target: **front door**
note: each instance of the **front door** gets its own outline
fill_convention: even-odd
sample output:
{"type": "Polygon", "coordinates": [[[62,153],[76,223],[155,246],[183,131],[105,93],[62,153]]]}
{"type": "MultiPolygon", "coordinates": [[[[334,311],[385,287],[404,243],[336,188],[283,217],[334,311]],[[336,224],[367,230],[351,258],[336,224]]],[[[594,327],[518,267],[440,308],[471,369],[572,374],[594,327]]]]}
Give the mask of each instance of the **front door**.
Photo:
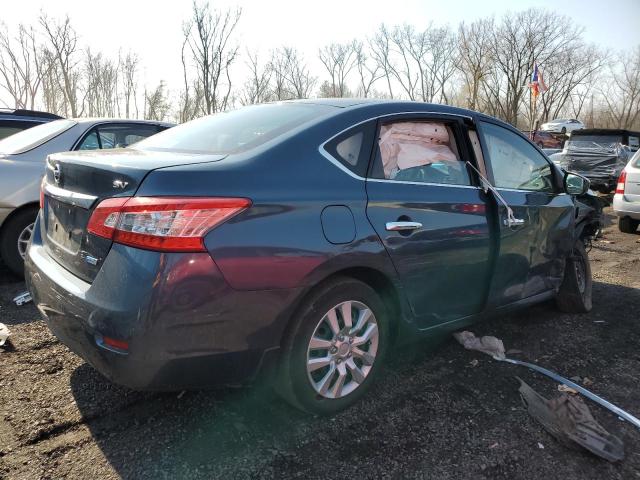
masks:
{"type": "Polygon", "coordinates": [[[557,171],[543,155],[527,140],[506,128],[497,124],[481,121],[479,125],[480,137],[483,145],[484,159],[490,179],[500,194],[513,211],[517,224],[507,225],[507,208],[498,201],[500,235],[498,253],[491,289],[490,306],[500,306],[552,290],[561,284],[566,257],[572,252],[574,238],[574,207],[572,198],[561,190],[562,181],[555,177],[557,171]]]}
{"type": "Polygon", "coordinates": [[[437,325],[476,313],[483,309],[488,291],[490,256],[490,226],[486,194],[474,182],[465,163],[469,155],[464,138],[464,125],[456,116],[430,115],[399,115],[379,122],[377,142],[367,181],[368,206],[367,215],[393,261],[412,309],[422,327],[437,325]]]}

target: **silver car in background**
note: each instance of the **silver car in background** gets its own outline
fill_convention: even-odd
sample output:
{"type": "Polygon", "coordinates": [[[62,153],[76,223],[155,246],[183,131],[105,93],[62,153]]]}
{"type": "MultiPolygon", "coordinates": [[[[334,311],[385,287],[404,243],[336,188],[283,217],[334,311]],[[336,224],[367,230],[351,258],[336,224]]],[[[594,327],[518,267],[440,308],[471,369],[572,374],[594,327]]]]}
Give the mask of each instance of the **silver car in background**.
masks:
{"type": "Polygon", "coordinates": [[[549,122],[545,123],[540,126],[540,130],[547,132],[566,134],[576,130],[584,128],[584,124],[576,119],[556,119],[549,122]]]}
{"type": "Polygon", "coordinates": [[[75,150],[93,150],[125,147],[174,125],[169,123],[152,121],[107,119],[61,119],[34,127],[12,135],[0,141],[0,257],[13,272],[21,276],[23,271],[23,258],[30,239],[33,226],[39,207],[40,184],[43,176],[47,156],[54,153],[75,150]]]}
{"type": "Polygon", "coordinates": [[[626,233],[635,233],[640,225],[640,149],[633,156],[623,170],[618,181],[613,201],[613,208],[615,215],[619,217],[618,225],[621,232],[626,233]]]}

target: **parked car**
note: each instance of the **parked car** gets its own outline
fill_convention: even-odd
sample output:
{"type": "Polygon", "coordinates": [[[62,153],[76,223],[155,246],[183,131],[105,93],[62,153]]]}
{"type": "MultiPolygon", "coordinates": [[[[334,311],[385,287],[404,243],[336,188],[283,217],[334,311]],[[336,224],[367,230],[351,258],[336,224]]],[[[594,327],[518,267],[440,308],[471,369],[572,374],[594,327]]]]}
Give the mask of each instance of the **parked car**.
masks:
{"type": "Polygon", "coordinates": [[[53,334],[112,381],[138,389],[171,390],[202,387],[216,383],[241,383],[271,371],[278,391],[293,404],[312,413],[333,413],[352,404],[368,390],[392,345],[431,335],[434,328],[456,329],[486,315],[555,298],[563,311],[586,312],[591,308],[591,274],[583,240],[588,233],[575,198],[588,190],[588,180],[556,168],[527,138],[508,124],[483,114],[447,106],[407,102],[331,99],[258,105],[198,119],[166,131],[121,151],[60,153],[48,157],[41,205],[25,264],[27,286],[53,334]]]}
{"type": "Polygon", "coordinates": [[[541,150],[551,159],[551,156],[556,154],[562,152],[562,149],[559,149],[545,148],[541,150]]]}
{"type": "Polygon", "coordinates": [[[63,118],[57,115],[45,112],[21,109],[0,109],[0,140],[16,133],[41,124],[63,118]]]}
{"type": "Polygon", "coordinates": [[[558,119],[542,124],[540,128],[542,131],[558,133],[564,134],[572,132],[575,130],[582,129],[584,128],[584,124],[576,119],[558,119]]]}
{"type": "Polygon", "coordinates": [[[590,179],[592,188],[606,194],[615,190],[618,179],[623,169],[633,154],[638,148],[640,133],[626,130],[610,129],[585,129],[572,132],[561,153],[552,156],[552,160],[566,170],[578,173],[590,179]]]}
{"type": "Polygon", "coordinates": [[[640,149],[633,156],[626,166],[622,171],[618,180],[613,201],[613,210],[615,215],[619,217],[618,223],[620,231],[624,233],[635,233],[640,225],[640,149]]]}
{"type": "Polygon", "coordinates": [[[554,134],[544,131],[538,130],[533,133],[533,136],[531,131],[523,131],[523,134],[533,141],[540,149],[551,148],[555,149],[558,148],[562,148],[565,139],[556,137],[554,134]]]}
{"type": "Polygon", "coordinates": [[[101,119],[60,119],[43,124],[15,134],[0,141],[0,232],[0,257],[11,270],[18,275],[23,275],[23,260],[38,210],[40,184],[47,155],[57,152],[71,150],[94,150],[123,147],[161,131],[173,125],[168,123],[131,120],[101,119]]]}

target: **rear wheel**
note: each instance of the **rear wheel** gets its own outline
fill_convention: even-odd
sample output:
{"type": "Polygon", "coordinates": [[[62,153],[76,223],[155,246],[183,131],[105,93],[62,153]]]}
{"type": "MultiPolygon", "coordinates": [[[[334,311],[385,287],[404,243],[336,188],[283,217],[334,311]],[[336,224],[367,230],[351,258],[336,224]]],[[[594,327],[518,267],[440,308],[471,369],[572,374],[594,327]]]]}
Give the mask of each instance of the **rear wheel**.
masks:
{"type": "Polygon", "coordinates": [[[556,301],[558,307],[561,311],[571,313],[588,313],[592,308],[592,279],[589,259],[582,240],[578,240],[574,246],[573,254],[567,261],[565,268],[564,278],[557,296],[556,301]]]}
{"type": "Polygon", "coordinates": [[[624,233],[635,233],[640,225],[640,220],[635,220],[629,217],[621,217],[618,221],[619,230],[624,233]]]}
{"type": "Polygon", "coordinates": [[[375,291],[366,284],[350,278],[338,278],[320,287],[299,310],[297,316],[283,348],[277,389],[282,396],[295,406],[313,414],[333,414],[352,405],[366,393],[381,367],[389,338],[385,307],[375,291]]]}
{"type": "Polygon", "coordinates": [[[3,228],[2,237],[0,240],[0,255],[5,263],[11,271],[20,276],[24,276],[24,258],[33,230],[36,217],[38,212],[38,208],[28,208],[18,213],[8,220],[3,228]]]}
{"type": "Polygon", "coordinates": [[[561,132],[564,136],[565,135],[567,131],[566,127],[562,127],[561,132]]]}

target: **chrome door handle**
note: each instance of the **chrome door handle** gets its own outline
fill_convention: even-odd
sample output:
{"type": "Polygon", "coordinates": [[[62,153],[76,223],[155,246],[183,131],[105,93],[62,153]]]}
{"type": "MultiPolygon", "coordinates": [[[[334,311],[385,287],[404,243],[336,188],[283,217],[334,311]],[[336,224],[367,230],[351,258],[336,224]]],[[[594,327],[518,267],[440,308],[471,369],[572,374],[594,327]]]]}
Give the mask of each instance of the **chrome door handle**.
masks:
{"type": "Polygon", "coordinates": [[[395,222],[386,222],[386,231],[410,231],[422,228],[422,224],[418,222],[404,221],[399,221],[395,222]]]}
{"type": "Polygon", "coordinates": [[[524,225],[526,220],[513,217],[509,218],[505,218],[503,222],[505,226],[509,227],[523,225],[524,225]]]}

